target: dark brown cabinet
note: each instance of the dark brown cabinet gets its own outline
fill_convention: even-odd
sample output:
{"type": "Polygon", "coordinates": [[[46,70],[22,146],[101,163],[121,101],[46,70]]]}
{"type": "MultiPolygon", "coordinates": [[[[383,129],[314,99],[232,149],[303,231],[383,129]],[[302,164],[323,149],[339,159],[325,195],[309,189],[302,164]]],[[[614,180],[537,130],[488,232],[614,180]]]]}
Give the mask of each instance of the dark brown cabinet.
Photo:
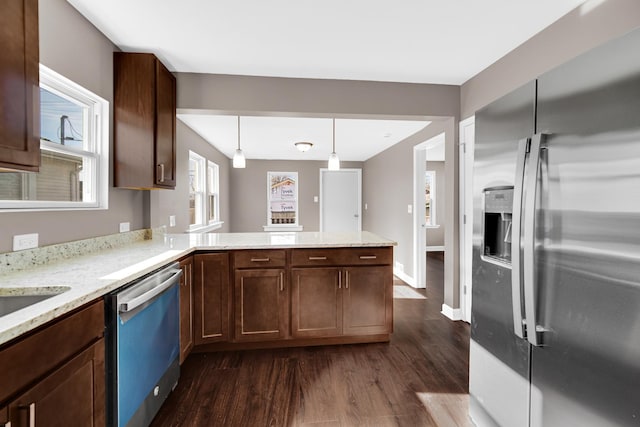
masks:
{"type": "Polygon", "coordinates": [[[0,170],[20,170],[38,172],[40,163],[39,63],[38,14],[38,0],[5,0],[2,5],[2,13],[0,13],[0,44],[2,51],[0,58],[0,170]]]}
{"type": "MultiPolygon", "coordinates": [[[[8,412],[8,408],[4,407],[5,408],[0,408],[0,425],[7,426],[7,423],[9,423],[8,412]]],[[[10,423],[9,426],[10,427],[10,423]]]]}
{"type": "Polygon", "coordinates": [[[393,316],[393,280],[391,268],[382,266],[373,266],[369,267],[349,267],[344,269],[343,304],[343,335],[383,334],[392,332],[391,328],[393,316]]]}
{"type": "Polygon", "coordinates": [[[283,339],[288,336],[288,319],[289,313],[288,294],[285,282],[285,268],[273,268],[271,269],[235,270],[235,284],[234,289],[235,301],[234,308],[235,330],[234,340],[239,342],[246,341],[265,341],[283,339]]]}
{"type": "Polygon", "coordinates": [[[391,333],[393,321],[393,279],[391,267],[392,248],[340,248],[338,249],[293,249],[291,254],[292,264],[292,335],[296,338],[378,335],[391,333]]]}
{"type": "Polygon", "coordinates": [[[193,314],[194,336],[194,344],[196,345],[227,341],[229,336],[229,318],[230,306],[229,290],[230,286],[229,279],[229,253],[206,253],[194,255],[194,307],[193,314]]]}
{"type": "Polygon", "coordinates": [[[191,351],[194,345],[193,332],[193,306],[194,302],[193,293],[193,257],[190,256],[180,261],[180,267],[183,273],[180,279],[180,364],[182,364],[191,351]]]}
{"type": "Polygon", "coordinates": [[[289,338],[289,316],[290,312],[289,295],[286,274],[286,251],[282,249],[260,249],[258,250],[241,250],[233,252],[234,284],[234,341],[239,342],[271,341],[289,338]]]}
{"type": "Polygon", "coordinates": [[[29,335],[4,345],[0,351],[0,376],[2,383],[0,390],[0,408],[0,420],[6,419],[12,426],[45,425],[72,425],[105,426],[105,363],[104,324],[104,305],[100,300],[48,324],[29,335]]]}
{"type": "Polygon", "coordinates": [[[52,425],[69,426],[73,425],[92,426],[104,426],[104,395],[105,391],[104,380],[105,369],[104,364],[105,352],[104,339],[101,339],[45,378],[15,400],[9,406],[10,420],[13,426],[52,425]]]}
{"type": "Polygon", "coordinates": [[[114,57],[114,147],[114,183],[116,187],[145,189],[158,188],[175,189],[176,175],[176,142],[175,138],[176,120],[176,87],[175,78],[168,70],[153,54],[115,52],[114,57]]]}
{"type": "Polygon", "coordinates": [[[341,270],[337,268],[294,268],[292,272],[292,298],[291,302],[292,314],[292,337],[297,338],[326,337],[342,335],[343,312],[342,305],[342,289],[341,270]]]}

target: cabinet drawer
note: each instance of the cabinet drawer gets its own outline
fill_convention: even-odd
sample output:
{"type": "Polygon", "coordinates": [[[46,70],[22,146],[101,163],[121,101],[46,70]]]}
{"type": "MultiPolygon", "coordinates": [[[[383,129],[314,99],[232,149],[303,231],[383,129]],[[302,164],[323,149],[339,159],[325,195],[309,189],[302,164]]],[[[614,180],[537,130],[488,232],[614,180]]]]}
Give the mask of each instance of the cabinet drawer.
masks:
{"type": "Polygon", "coordinates": [[[292,266],[340,266],[363,265],[388,265],[392,263],[392,247],[374,247],[370,248],[364,247],[356,248],[316,249],[292,249],[292,266]]]}
{"type": "Polygon", "coordinates": [[[242,250],[234,252],[234,268],[254,268],[277,267],[285,267],[286,254],[285,250],[242,250]]]}
{"type": "Polygon", "coordinates": [[[0,352],[0,375],[3,385],[0,389],[0,402],[30,383],[34,381],[74,355],[89,344],[103,336],[104,328],[104,312],[102,299],[97,302],[58,321],[53,322],[37,332],[27,337],[5,347],[0,352]]]}

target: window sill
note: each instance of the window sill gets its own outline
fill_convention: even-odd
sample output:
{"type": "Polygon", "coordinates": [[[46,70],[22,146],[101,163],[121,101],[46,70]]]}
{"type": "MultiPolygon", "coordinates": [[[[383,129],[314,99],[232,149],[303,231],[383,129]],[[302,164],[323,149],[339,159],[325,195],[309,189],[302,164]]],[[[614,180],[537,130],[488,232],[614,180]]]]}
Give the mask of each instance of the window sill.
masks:
{"type": "Polygon", "coordinates": [[[266,232],[289,231],[303,231],[303,226],[299,225],[271,225],[267,226],[263,226],[263,230],[266,232]]]}
{"type": "Polygon", "coordinates": [[[191,227],[185,232],[190,233],[204,233],[213,231],[221,228],[224,223],[223,221],[219,221],[214,223],[213,223],[203,226],[191,227]]]}

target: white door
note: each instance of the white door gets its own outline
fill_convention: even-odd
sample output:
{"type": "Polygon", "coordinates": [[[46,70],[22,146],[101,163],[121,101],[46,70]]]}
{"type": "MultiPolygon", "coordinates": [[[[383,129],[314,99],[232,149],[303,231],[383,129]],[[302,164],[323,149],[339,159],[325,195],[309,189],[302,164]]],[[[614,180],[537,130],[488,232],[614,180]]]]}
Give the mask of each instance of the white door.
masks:
{"type": "Polygon", "coordinates": [[[460,213],[459,234],[460,240],[459,244],[460,252],[459,262],[460,268],[460,306],[462,310],[463,320],[470,322],[471,318],[472,256],[473,194],[473,173],[475,126],[474,116],[460,122],[459,177],[459,208],[460,213]]]}
{"type": "Polygon", "coordinates": [[[356,232],[361,231],[361,169],[342,169],[338,171],[330,171],[326,169],[320,169],[320,231],[327,232],[356,232]]]}

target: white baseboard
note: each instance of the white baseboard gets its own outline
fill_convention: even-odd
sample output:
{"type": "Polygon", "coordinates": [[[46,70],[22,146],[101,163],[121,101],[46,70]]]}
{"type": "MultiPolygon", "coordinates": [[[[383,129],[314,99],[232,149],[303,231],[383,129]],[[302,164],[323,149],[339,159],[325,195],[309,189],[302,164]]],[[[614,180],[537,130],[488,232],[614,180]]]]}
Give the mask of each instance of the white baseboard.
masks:
{"type": "Polygon", "coordinates": [[[393,274],[398,278],[400,279],[409,285],[415,288],[416,288],[416,283],[414,278],[408,275],[403,271],[397,268],[394,268],[393,274]]]}
{"type": "Polygon", "coordinates": [[[443,246],[427,246],[426,249],[427,252],[431,252],[440,251],[444,252],[445,251],[445,247],[443,246]]]}
{"type": "Polygon", "coordinates": [[[441,313],[448,318],[454,321],[461,320],[462,320],[462,311],[460,308],[454,309],[447,305],[448,304],[443,304],[441,313]]]}

